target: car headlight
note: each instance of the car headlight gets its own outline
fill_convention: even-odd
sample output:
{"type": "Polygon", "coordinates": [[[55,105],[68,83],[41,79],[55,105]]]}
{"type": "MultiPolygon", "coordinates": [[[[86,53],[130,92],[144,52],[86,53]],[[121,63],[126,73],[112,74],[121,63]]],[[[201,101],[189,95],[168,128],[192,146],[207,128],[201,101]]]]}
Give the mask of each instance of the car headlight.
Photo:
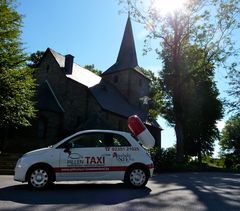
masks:
{"type": "Polygon", "coordinates": [[[18,168],[22,168],[25,162],[25,158],[24,157],[20,157],[22,158],[18,159],[16,166],[18,168]]]}

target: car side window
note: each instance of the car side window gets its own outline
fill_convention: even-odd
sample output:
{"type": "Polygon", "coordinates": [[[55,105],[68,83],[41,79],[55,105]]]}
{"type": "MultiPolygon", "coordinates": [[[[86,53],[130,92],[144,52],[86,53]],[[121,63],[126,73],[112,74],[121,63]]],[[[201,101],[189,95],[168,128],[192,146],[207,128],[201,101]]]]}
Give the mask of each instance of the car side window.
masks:
{"type": "Polygon", "coordinates": [[[58,147],[59,148],[64,148],[68,145],[70,144],[71,146],[71,148],[87,148],[100,147],[104,147],[103,141],[104,139],[104,134],[102,133],[87,133],[85,134],[81,134],[72,138],[58,147]]]}
{"type": "Polygon", "coordinates": [[[106,133],[105,136],[104,143],[106,147],[118,147],[131,146],[131,145],[126,138],[118,134],[116,134],[106,133]]]}
{"type": "Polygon", "coordinates": [[[84,148],[103,147],[120,147],[131,146],[131,145],[126,138],[121,135],[117,134],[109,133],[84,133],[86,134],[81,134],[72,138],[61,145],[57,148],[66,148],[66,146],[70,145],[72,149],[73,148],[84,148]]]}
{"type": "Polygon", "coordinates": [[[73,149],[74,148],[85,148],[100,147],[104,147],[103,143],[104,137],[105,136],[101,133],[90,133],[86,134],[82,134],[82,135],[72,139],[71,141],[73,149]]]}

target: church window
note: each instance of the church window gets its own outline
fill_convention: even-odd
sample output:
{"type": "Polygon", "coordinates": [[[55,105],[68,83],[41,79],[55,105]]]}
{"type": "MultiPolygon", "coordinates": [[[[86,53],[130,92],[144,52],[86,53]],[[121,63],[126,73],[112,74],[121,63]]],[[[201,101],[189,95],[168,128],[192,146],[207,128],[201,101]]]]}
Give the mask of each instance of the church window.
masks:
{"type": "Polygon", "coordinates": [[[115,76],[114,77],[114,83],[118,83],[119,79],[117,75],[115,76]]]}

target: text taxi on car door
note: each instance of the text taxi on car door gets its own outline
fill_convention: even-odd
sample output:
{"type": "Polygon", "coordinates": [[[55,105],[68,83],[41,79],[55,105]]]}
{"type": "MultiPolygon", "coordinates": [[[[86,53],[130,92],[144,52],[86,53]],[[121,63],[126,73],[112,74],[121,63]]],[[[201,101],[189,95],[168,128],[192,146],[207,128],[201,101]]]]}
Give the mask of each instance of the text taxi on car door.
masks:
{"type": "Polygon", "coordinates": [[[15,169],[14,180],[22,182],[28,182],[29,185],[37,189],[43,189],[55,181],[69,181],[92,180],[122,180],[127,184],[134,187],[144,187],[153,173],[153,163],[149,155],[141,145],[147,148],[153,147],[155,143],[154,139],[141,121],[137,116],[132,116],[128,118],[128,126],[135,136],[135,138],[129,133],[120,131],[108,130],[87,130],[78,132],[64,139],[53,146],[32,151],[25,154],[18,160],[15,169]]]}

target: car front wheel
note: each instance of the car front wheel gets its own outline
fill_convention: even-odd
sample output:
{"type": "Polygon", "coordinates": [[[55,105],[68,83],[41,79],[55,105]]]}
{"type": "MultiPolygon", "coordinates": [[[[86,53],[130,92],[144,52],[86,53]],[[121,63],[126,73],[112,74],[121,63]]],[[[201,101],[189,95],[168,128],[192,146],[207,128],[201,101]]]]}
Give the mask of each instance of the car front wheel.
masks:
{"type": "Polygon", "coordinates": [[[43,189],[45,188],[52,183],[50,172],[46,167],[35,167],[30,171],[28,179],[28,184],[32,187],[36,189],[43,189]]]}

